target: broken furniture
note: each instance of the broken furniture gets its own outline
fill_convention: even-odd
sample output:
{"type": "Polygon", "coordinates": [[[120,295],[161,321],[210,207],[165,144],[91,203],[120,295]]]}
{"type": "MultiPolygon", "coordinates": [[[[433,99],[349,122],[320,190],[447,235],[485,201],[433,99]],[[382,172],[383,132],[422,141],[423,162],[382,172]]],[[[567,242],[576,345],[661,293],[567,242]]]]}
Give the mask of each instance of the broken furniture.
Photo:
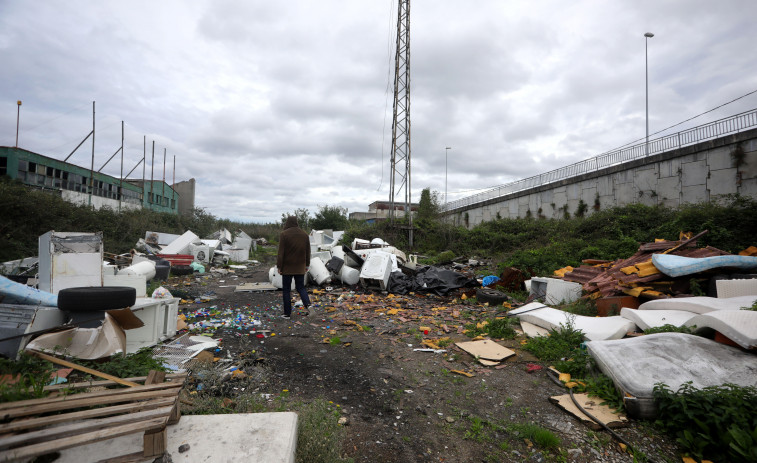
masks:
{"type": "MultiPolygon", "coordinates": [[[[131,434],[141,434],[141,445],[138,452],[127,455],[113,455],[123,461],[152,460],[164,454],[166,447],[166,425],[179,422],[180,412],[178,396],[186,375],[166,375],[162,372],[153,371],[146,377],[132,379],[145,384],[127,388],[108,389],[72,394],[54,395],[44,398],[19,401],[0,404],[0,413],[8,422],[0,425],[0,461],[27,461],[32,458],[95,442],[131,434]]],[[[64,388],[82,391],[91,387],[91,382],[45,387],[49,391],[57,391],[64,388]]],[[[97,381],[99,387],[111,387],[117,385],[115,381],[97,381]]],[[[103,453],[89,455],[78,461],[94,461],[93,456],[99,460],[103,453]]]]}

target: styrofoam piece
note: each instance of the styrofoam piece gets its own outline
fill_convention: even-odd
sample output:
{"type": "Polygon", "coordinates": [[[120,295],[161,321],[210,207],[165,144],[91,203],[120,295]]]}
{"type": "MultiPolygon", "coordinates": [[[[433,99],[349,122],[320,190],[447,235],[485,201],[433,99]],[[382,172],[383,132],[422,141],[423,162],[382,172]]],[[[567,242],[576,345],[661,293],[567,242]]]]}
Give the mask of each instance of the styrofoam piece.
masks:
{"type": "Polygon", "coordinates": [[[103,275],[103,286],[133,287],[136,291],[136,297],[146,297],[146,281],[144,276],[135,274],[121,274],[117,275],[103,275]]]}
{"type": "Polygon", "coordinates": [[[757,268],[757,256],[726,255],[694,258],[669,254],[652,254],[652,264],[664,274],[673,278],[703,272],[712,269],[723,267],[745,269],[750,269],[757,268]]]}
{"type": "Polygon", "coordinates": [[[377,283],[382,290],[386,290],[391,272],[393,263],[391,254],[384,252],[374,252],[369,255],[360,272],[360,281],[365,286],[369,286],[377,283]]]}
{"type": "Polygon", "coordinates": [[[117,275],[136,275],[140,276],[145,279],[145,281],[152,279],[156,274],[156,266],[154,261],[146,260],[121,269],[117,273],[117,275]]]}
{"type": "MultiPolygon", "coordinates": [[[[251,462],[294,463],[297,440],[297,414],[293,412],[268,412],[260,413],[205,415],[183,415],[177,423],[166,427],[166,455],[171,455],[174,462],[251,462]],[[189,443],[189,450],[180,452],[179,447],[189,443]]],[[[93,455],[100,461],[111,461],[122,455],[140,453],[144,452],[144,432],[136,432],[119,437],[70,448],[61,451],[55,463],[76,463],[93,461],[93,455]]],[[[153,461],[155,457],[137,461],[148,463],[153,461]]]]}
{"type": "Polygon", "coordinates": [[[637,418],[653,418],[656,414],[653,395],[655,383],[665,383],[673,392],[689,380],[697,389],[731,383],[743,386],[755,386],[757,375],[757,356],[734,347],[725,345],[700,336],[681,333],[659,333],[637,337],[615,340],[586,342],[588,352],[596,361],[602,372],[612,379],[615,385],[622,393],[629,416],[637,418]]]}
{"type": "Polygon", "coordinates": [[[530,294],[538,297],[545,296],[544,302],[547,304],[556,304],[573,302],[581,297],[582,291],[582,284],[553,278],[535,277],[531,279],[530,294]]]}
{"type": "Polygon", "coordinates": [[[636,324],[642,331],[663,326],[669,324],[678,327],[682,326],[690,319],[698,315],[693,312],[674,310],[650,310],[642,311],[625,307],[621,309],[620,316],[629,320],[636,324]]]}
{"type": "MultiPolygon", "coordinates": [[[[282,289],[283,287],[282,275],[278,271],[274,265],[269,271],[269,282],[278,289],[282,289]]],[[[293,278],[291,285],[291,290],[296,290],[296,286],[293,278]]]]}
{"type": "Polygon", "coordinates": [[[677,310],[693,312],[699,314],[706,313],[718,310],[739,310],[743,307],[751,306],[757,298],[757,295],[753,296],[744,296],[729,298],[715,298],[703,296],[694,297],[674,298],[662,299],[654,300],[643,303],[639,306],[638,310],[677,310]]]}
{"type": "Polygon", "coordinates": [[[718,298],[728,298],[744,296],[757,296],[757,279],[739,279],[737,280],[717,280],[716,283],[717,294],[718,298]]]}
{"type": "Polygon", "coordinates": [[[339,274],[339,278],[344,284],[349,285],[353,285],[357,284],[360,280],[360,270],[350,267],[346,265],[343,265],[340,270],[339,274]]]}
{"type": "Polygon", "coordinates": [[[708,330],[715,330],[746,349],[757,349],[757,311],[747,310],[743,310],[733,311],[729,310],[727,311],[715,311],[704,314],[697,315],[686,322],[686,326],[692,327],[696,327],[696,333],[708,330]]]}
{"type": "Polygon", "coordinates": [[[559,330],[561,325],[565,326],[571,323],[575,329],[582,331],[585,340],[602,340],[622,338],[629,331],[633,331],[636,325],[631,321],[619,316],[605,317],[590,317],[571,314],[554,308],[533,306],[529,304],[518,309],[510,311],[507,315],[515,315],[522,321],[528,322],[546,329],[554,329],[559,330]]]}
{"type": "Polygon", "coordinates": [[[10,304],[39,305],[57,307],[57,295],[44,291],[36,289],[31,287],[11,280],[1,275],[0,276],[0,294],[3,303],[10,304]]]}
{"type": "Polygon", "coordinates": [[[197,243],[201,242],[198,236],[190,231],[188,231],[183,234],[161,249],[161,254],[189,254],[189,245],[193,243],[197,243]]]}
{"type": "Polygon", "coordinates": [[[330,274],[324,263],[321,258],[317,257],[315,258],[311,258],[308,273],[313,281],[318,285],[322,285],[331,281],[330,274]]]}

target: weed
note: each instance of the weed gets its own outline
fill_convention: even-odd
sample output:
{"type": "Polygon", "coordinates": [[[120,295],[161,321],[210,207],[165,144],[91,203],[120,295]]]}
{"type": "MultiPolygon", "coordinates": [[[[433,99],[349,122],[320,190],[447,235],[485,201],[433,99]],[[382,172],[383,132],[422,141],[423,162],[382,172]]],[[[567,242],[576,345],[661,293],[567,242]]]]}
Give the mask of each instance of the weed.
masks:
{"type": "Polygon", "coordinates": [[[757,390],[754,386],[744,387],[728,384],[697,389],[688,381],[675,392],[671,391],[666,385],[659,383],[655,386],[654,393],[658,410],[658,419],[655,424],[675,437],[680,446],[698,460],[707,459],[722,461],[757,461],[757,390]]]}
{"type": "Polygon", "coordinates": [[[517,323],[517,320],[513,318],[491,318],[480,323],[471,323],[465,325],[465,334],[469,337],[474,337],[483,335],[487,335],[496,339],[514,339],[517,335],[513,326],[517,323]]]}
{"type": "Polygon", "coordinates": [[[485,429],[485,422],[481,418],[474,416],[469,418],[471,422],[471,427],[463,434],[463,439],[469,440],[473,440],[478,442],[482,442],[486,440],[485,429]]]}
{"type": "Polygon", "coordinates": [[[530,440],[541,447],[546,449],[553,448],[557,448],[561,442],[559,438],[552,432],[533,423],[527,423],[523,424],[511,424],[506,427],[507,431],[512,432],[518,432],[519,436],[530,440]]]}
{"type": "Polygon", "coordinates": [[[335,336],[331,338],[330,337],[329,344],[333,346],[341,345],[341,339],[337,336],[335,336]]]}
{"type": "Polygon", "coordinates": [[[99,371],[105,373],[122,378],[141,376],[146,376],[151,370],[162,371],[168,371],[163,365],[162,359],[152,357],[152,351],[148,348],[144,348],[135,353],[125,355],[122,353],[113,355],[105,362],[98,362],[78,359],[74,361],[79,364],[99,371]]]}
{"type": "Polygon", "coordinates": [[[304,406],[298,410],[298,431],[296,457],[296,462],[319,463],[333,463],[350,462],[353,460],[344,458],[339,454],[345,434],[344,428],[338,424],[339,412],[329,403],[321,398],[304,406]]]}
{"type": "Polygon", "coordinates": [[[665,325],[657,327],[650,328],[644,331],[645,334],[650,334],[672,332],[676,332],[689,334],[693,334],[693,329],[689,327],[683,326],[677,326],[670,324],[665,324],[665,325]]]}
{"type": "Polygon", "coordinates": [[[751,306],[747,307],[741,307],[741,310],[746,310],[757,311],[757,300],[755,300],[751,306]]]}
{"type": "Polygon", "coordinates": [[[45,361],[24,352],[22,352],[18,361],[8,359],[0,358],[0,374],[4,375],[8,375],[12,378],[17,377],[16,383],[3,382],[0,383],[0,402],[7,402],[44,397],[48,394],[43,389],[51,380],[51,375],[56,369],[52,363],[45,361]]]}

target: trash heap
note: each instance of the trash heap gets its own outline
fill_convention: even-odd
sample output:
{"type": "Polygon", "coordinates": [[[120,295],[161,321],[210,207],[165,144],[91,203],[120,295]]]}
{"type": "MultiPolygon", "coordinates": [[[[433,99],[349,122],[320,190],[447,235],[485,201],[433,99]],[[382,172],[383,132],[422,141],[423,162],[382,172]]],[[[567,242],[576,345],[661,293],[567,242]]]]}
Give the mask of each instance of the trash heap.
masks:
{"type": "MultiPolygon", "coordinates": [[[[350,246],[338,244],[343,232],[319,231],[315,230],[310,233],[311,251],[311,259],[306,283],[321,286],[337,281],[349,286],[360,283],[364,288],[380,290],[396,294],[408,294],[412,292],[427,292],[439,295],[445,295],[452,290],[459,288],[481,286],[476,279],[453,270],[417,265],[417,255],[408,255],[377,237],[370,241],[356,238],[350,246]]],[[[282,286],[282,278],[275,266],[269,270],[269,281],[279,290],[282,286]]]]}
{"type": "Polygon", "coordinates": [[[586,298],[599,299],[627,296],[649,300],[686,296],[705,293],[712,296],[716,294],[716,281],[734,278],[738,278],[745,267],[738,271],[740,256],[757,256],[757,248],[751,247],[741,252],[737,256],[710,246],[698,248],[697,241],[706,231],[694,236],[690,233],[681,235],[679,241],[656,240],[655,242],[642,244],[634,255],[628,258],[611,261],[587,260],[579,268],[568,267],[555,271],[555,276],[564,280],[581,284],[586,298]],[[685,260],[721,257],[720,264],[705,268],[693,260],[685,260]]]}

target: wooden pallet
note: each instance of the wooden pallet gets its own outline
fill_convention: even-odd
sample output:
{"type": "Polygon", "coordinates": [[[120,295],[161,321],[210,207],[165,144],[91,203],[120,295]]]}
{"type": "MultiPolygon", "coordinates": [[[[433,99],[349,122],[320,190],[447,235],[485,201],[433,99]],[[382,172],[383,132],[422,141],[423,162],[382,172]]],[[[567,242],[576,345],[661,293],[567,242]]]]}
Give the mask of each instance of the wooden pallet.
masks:
{"type": "MultiPolygon", "coordinates": [[[[0,462],[19,461],[81,445],[135,433],[144,433],[144,452],[120,456],[116,461],[127,462],[155,458],[163,454],[166,447],[166,425],[178,422],[180,413],[178,397],[186,375],[167,375],[163,372],[151,371],[147,377],[129,378],[138,385],[133,387],[106,389],[117,384],[113,381],[98,381],[98,386],[104,390],[63,395],[55,392],[49,397],[0,404],[0,462]]],[[[90,383],[69,384],[68,388],[83,390],[92,387],[90,383]]],[[[60,387],[52,386],[49,390],[56,391],[60,387]]]]}

